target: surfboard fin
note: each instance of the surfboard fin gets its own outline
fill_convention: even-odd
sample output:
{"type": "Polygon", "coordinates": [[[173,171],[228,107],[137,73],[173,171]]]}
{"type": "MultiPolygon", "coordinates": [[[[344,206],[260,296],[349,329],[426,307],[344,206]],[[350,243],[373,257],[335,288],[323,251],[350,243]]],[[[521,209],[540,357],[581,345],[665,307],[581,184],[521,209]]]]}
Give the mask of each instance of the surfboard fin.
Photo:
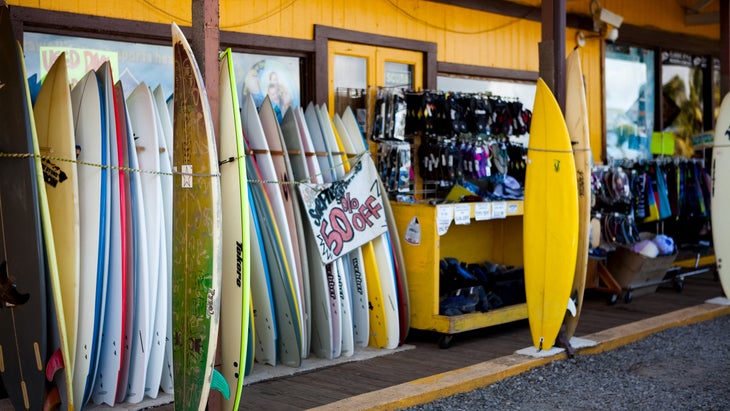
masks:
{"type": "Polygon", "coordinates": [[[64,360],[60,349],[57,349],[50,357],[47,362],[45,371],[46,377],[49,382],[52,381],[54,376],[57,371],[64,368],[65,366],[64,360]]]}
{"type": "Polygon", "coordinates": [[[574,318],[577,314],[577,308],[575,302],[576,301],[572,298],[569,298],[568,301],[567,305],[567,309],[571,314],[574,318]]]}
{"type": "Polygon", "coordinates": [[[228,383],[222,375],[218,370],[214,369],[212,374],[211,389],[215,389],[219,391],[223,396],[227,400],[230,396],[230,389],[228,383]]]}
{"type": "Polygon", "coordinates": [[[61,403],[60,394],[58,388],[54,386],[50,390],[46,395],[43,406],[43,411],[51,411],[60,409],[61,403]]]}

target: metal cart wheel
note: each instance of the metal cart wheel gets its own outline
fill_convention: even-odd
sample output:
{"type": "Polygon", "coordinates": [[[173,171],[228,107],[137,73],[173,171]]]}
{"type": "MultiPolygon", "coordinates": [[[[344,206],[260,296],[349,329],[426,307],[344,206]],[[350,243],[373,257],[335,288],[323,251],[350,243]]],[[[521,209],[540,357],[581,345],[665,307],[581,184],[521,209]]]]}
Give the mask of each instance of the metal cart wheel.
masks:
{"type": "Polygon", "coordinates": [[[677,279],[673,284],[673,288],[674,288],[676,292],[680,293],[683,291],[684,287],[684,279],[677,279]]]}
{"type": "Polygon", "coordinates": [[[439,336],[438,342],[439,348],[443,349],[447,349],[451,347],[453,342],[454,336],[453,334],[443,334],[439,336]]]}
{"type": "Polygon", "coordinates": [[[619,295],[617,294],[612,294],[608,297],[607,302],[607,304],[610,305],[615,305],[619,298],[619,295]]]}
{"type": "Polygon", "coordinates": [[[624,297],[624,302],[627,303],[627,304],[632,302],[633,298],[633,292],[631,291],[627,291],[624,297]]]}

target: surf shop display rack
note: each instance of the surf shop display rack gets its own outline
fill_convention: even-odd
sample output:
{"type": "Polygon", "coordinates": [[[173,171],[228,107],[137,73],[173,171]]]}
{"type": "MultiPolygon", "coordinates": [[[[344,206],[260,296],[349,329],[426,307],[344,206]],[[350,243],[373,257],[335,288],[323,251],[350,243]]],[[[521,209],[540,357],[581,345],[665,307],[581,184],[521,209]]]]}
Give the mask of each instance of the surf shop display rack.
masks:
{"type": "Polygon", "coordinates": [[[601,234],[601,248],[610,250],[602,260],[606,260],[605,266],[601,267],[600,278],[608,287],[600,289],[597,277],[588,287],[610,293],[609,304],[615,303],[621,295],[627,304],[636,296],[654,292],[660,284],[671,283],[676,291],[682,292],[686,277],[707,272],[714,263],[714,255],[702,255],[702,248],[709,252],[709,239],[707,234],[701,234],[709,224],[710,210],[711,180],[703,159],[689,159],[681,157],[661,157],[650,160],[621,160],[609,161],[610,165],[593,166],[592,183],[596,201],[593,207],[593,218],[601,234]],[[656,234],[667,234],[682,249],[653,258],[645,257],[631,250],[632,246],[649,236],[656,234]],[[678,258],[678,254],[687,255],[691,248],[697,253],[689,260],[678,258]]]}
{"type": "Polygon", "coordinates": [[[529,129],[531,113],[516,99],[488,95],[442,92],[415,92],[380,88],[377,93],[370,138],[377,143],[379,171],[391,198],[398,200],[392,204],[408,274],[408,286],[411,314],[411,328],[439,332],[439,346],[449,348],[455,334],[527,318],[527,305],[523,302],[492,309],[445,316],[441,303],[447,290],[443,281],[440,265],[444,259],[450,258],[467,263],[493,262],[506,266],[519,266],[523,265],[522,242],[522,228],[525,149],[518,138],[529,129]]]}

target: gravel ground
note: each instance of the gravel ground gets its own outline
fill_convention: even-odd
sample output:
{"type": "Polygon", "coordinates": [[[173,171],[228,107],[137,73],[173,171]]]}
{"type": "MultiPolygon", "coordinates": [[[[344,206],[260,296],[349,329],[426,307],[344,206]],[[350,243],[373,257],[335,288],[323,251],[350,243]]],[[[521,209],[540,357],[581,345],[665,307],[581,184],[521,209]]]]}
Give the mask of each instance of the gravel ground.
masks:
{"type": "Polygon", "coordinates": [[[730,315],[687,326],[666,330],[612,351],[590,356],[577,356],[573,359],[559,360],[547,365],[482,388],[406,409],[411,410],[610,410],[730,410],[730,315]]]}

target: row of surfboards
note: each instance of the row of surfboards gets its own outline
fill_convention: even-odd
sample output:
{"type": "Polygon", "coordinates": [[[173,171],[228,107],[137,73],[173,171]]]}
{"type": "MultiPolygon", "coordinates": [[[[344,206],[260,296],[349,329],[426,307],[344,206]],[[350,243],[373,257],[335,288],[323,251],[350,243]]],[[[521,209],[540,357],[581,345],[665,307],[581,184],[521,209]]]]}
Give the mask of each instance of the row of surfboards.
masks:
{"type": "Polygon", "coordinates": [[[369,156],[359,156],[368,151],[352,110],[330,118],[325,105],[289,108],[279,124],[272,102],[266,97],[258,110],[251,95],[246,96],[241,107],[240,127],[237,121],[238,105],[232,64],[222,64],[220,80],[221,144],[220,149],[224,231],[223,288],[221,315],[222,373],[229,381],[240,372],[239,364],[245,364],[247,373],[252,363],[298,367],[302,359],[312,355],[327,359],[353,355],[357,347],[395,348],[404,341],[409,327],[409,316],[404,267],[399,245],[389,237],[397,234],[387,199],[383,199],[390,226],[388,232],[332,263],[323,264],[316,238],[310,226],[295,182],[326,184],[343,179],[355,161],[373,161],[369,156]],[[239,244],[249,243],[251,320],[246,337],[247,323],[240,321],[240,316],[246,316],[247,292],[229,299],[227,293],[234,291],[242,276],[236,270],[240,257],[239,244]],[[249,212],[242,217],[244,224],[243,238],[228,237],[236,233],[229,229],[229,213],[236,214],[243,209],[249,212]],[[251,183],[245,189],[242,184],[240,196],[248,201],[248,206],[238,207],[238,192],[234,189],[244,174],[251,183]],[[241,357],[227,347],[229,341],[233,344],[241,344],[241,357]],[[244,358],[242,341],[250,345],[244,358]],[[226,135],[241,127],[240,135],[226,135]],[[242,159],[235,170],[232,159],[242,159]]]}
{"type": "MultiPolygon", "coordinates": [[[[16,409],[38,409],[59,402],[64,409],[83,408],[90,401],[112,405],[175,392],[176,408],[202,409],[211,385],[229,395],[225,408],[238,409],[245,375],[255,363],[296,367],[311,354],[327,359],[354,354],[356,347],[396,348],[406,337],[409,317],[404,265],[391,216],[387,233],[331,264],[322,264],[293,180],[327,184],[344,177],[356,155],[368,151],[351,110],[330,119],[325,106],[289,109],[280,125],[268,97],[258,112],[250,95],[239,108],[230,50],[221,56],[219,146],[215,145],[205,90],[190,48],[180,30],[173,24],[176,99],[165,99],[159,86],[153,91],[142,82],[126,98],[120,82],[114,83],[109,63],[105,63],[69,88],[65,57],[61,53],[46,76],[32,108],[24,69],[0,80],[18,87],[11,106],[27,107],[25,125],[18,125],[28,136],[27,146],[11,146],[2,141],[2,153],[30,153],[28,179],[38,184],[34,195],[30,191],[10,213],[3,200],[3,249],[10,250],[8,218],[27,218],[39,232],[35,245],[3,254],[3,298],[0,322],[12,321],[14,333],[0,336],[4,357],[18,353],[18,363],[4,359],[3,382],[16,409]],[[222,376],[212,368],[219,324],[221,331],[222,376]],[[29,271],[40,275],[20,278],[17,260],[36,261],[29,271]],[[4,337],[17,340],[11,350],[4,337]],[[26,291],[30,302],[22,301],[26,291]]],[[[3,49],[22,67],[22,53],[13,40],[6,5],[2,7],[3,49]]],[[[3,171],[3,185],[13,173],[3,171]]]]}

